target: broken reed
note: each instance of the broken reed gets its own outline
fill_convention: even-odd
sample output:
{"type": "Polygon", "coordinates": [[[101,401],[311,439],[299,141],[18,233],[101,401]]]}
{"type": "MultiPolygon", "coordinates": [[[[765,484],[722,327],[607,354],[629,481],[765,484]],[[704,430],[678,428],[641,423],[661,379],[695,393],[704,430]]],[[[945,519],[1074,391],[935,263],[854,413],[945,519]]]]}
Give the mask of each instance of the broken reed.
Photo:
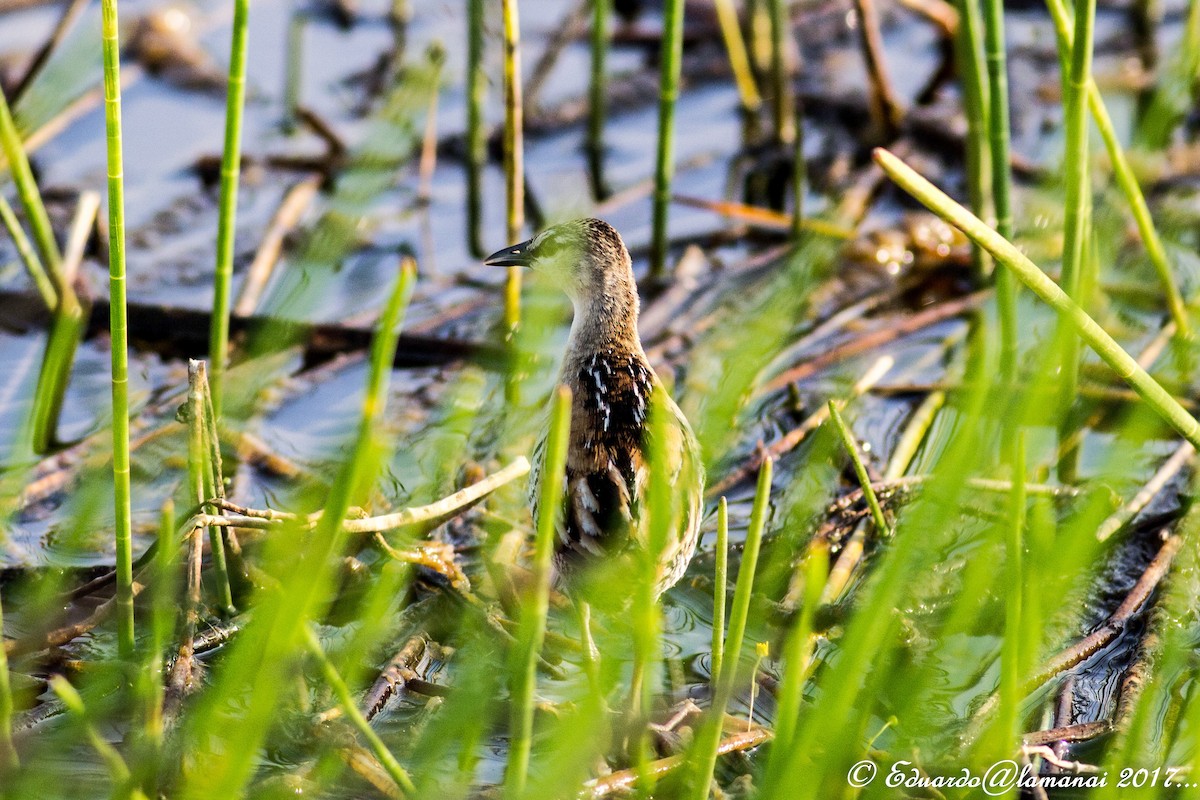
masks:
{"type": "Polygon", "coordinates": [[[224,140],[222,157],[213,305],[210,326],[209,358],[211,365],[210,390],[215,416],[219,419],[223,412],[224,378],[229,343],[230,305],[236,226],[236,218],[242,146],[242,125],[245,96],[249,0],[234,0],[230,61],[227,82],[224,140]]]}
{"type": "Polygon", "coordinates": [[[660,75],[657,142],[653,202],[652,233],[650,256],[650,277],[657,279],[664,277],[668,247],[668,215],[674,167],[674,142],[675,108],[678,100],[681,75],[684,0],[665,0],[662,40],[660,55],[660,75]]]}
{"type": "MultiPolygon", "coordinates": [[[[1062,77],[1064,97],[1064,165],[1065,200],[1064,237],[1061,284],[1067,296],[1074,302],[1082,305],[1081,286],[1086,285],[1082,275],[1085,265],[1085,241],[1089,235],[1091,202],[1087,116],[1085,102],[1086,87],[1091,79],[1092,43],[1096,0],[1082,0],[1076,6],[1074,37],[1067,70],[1062,77]]],[[[1063,361],[1060,388],[1061,406],[1068,409],[1073,402],[1078,381],[1078,341],[1063,319],[1059,327],[1059,340],[1063,342],[1063,361]]],[[[1001,232],[1002,236],[1011,240],[1011,236],[1001,232]]]]}
{"type": "MultiPolygon", "coordinates": [[[[189,360],[188,437],[188,470],[189,484],[188,501],[197,503],[196,513],[219,513],[220,509],[208,505],[209,501],[218,496],[215,474],[216,467],[211,454],[219,452],[219,443],[211,441],[211,432],[216,429],[209,419],[211,390],[204,361],[189,360]]],[[[215,574],[218,605],[225,614],[235,613],[228,573],[225,542],[222,527],[208,526],[213,569],[215,574]]]]}
{"type": "Polygon", "coordinates": [[[566,464],[571,412],[571,390],[565,386],[559,386],[554,396],[547,439],[538,506],[540,510],[534,545],[532,595],[523,602],[518,639],[513,652],[510,672],[511,714],[511,737],[505,774],[506,797],[519,798],[526,790],[532,742],[537,666],[546,631],[554,540],[563,498],[563,478],[566,464]]]}
{"type": "Polygon", "coordinates": [[[722,666],[708,715],[700,726],[688,761],[693,765],[689,797],[693,800],[708,800],[726,708],[733,692],[748,620],[751,597],[759,552],[768,513],[773,473],[773,459],[766,455],[760,468],[749,526],[745,538],[731,610],[728,634],[725,639],[722,666]]]}
{"type": "MultiPolygon", "coordinates": [[[[1012,240],[1013,214],[1011,205],[1010,120],[1003,0],[983,0],[985,17],[984,32],[988,85],[987,97],[988,103],[987,123],[989,131],[992,200],[996,219],[996,227],[1002,237],[1012,240]]],[[[1001,374],[1005,383],[1011,384],[1016,378],[1017,352],[1016,284],[1012,275],[1004,270],[995,276],[997,309],[1000,325],[1001,352],[1000,357],[1001,374]]]]}
{"type": "Polygon", "coordinates": [[[102,0],[102,29],[109,229],[110,313],[113,465],[113,482],[115,509],[116,589],[117,622],[119,651],[122,658],[128,660],[134,655],[129,429],[128,372],[123,165],[121,118],[120,67],[117,0],[102,0]]]}
{"type": "Polygon", "coordinates": [[[1200,423],[1187,411],[1050,278],[1014,245],[1005,239],[889,151],[879,148],[874,151],[874,158],[891,180],[944,220],[958,228],[970,239],[987,250],[1004,267],[1013,271],[1017,278],[1057,312],[1061,320],[1073,327],[1075,331],[1142,399],[1149,407],[1193,445],[1200,445],[1200,423]]]}

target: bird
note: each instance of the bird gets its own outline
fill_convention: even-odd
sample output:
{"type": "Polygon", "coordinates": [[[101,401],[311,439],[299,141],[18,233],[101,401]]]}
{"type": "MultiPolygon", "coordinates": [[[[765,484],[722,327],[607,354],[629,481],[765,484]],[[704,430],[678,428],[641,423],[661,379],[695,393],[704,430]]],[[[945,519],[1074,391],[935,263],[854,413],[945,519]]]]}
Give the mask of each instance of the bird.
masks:
{"type": "MultiPolygon", "coordinates": [[[[571,414],[562,510],[558,519],[554,558],[555,583],[569,593],[583,585],[591,572],[611,586],[610,577],[628,575],[637,557],[649,554],[654,560],[654,598],[658,598],[682,577],[697,547],[702,514],[704,473],[698,442],[684,414],[667,393],[646,356],[638,330],[639,299],[630,254],[617,230],[602,220],[587,217],[552,226],[535,237],[492,254],[483,262],[489,266],[530,267],[564,290],[575,311],[558,379],[572,391],[571,414]],[[651,492],[651,452],[661,453],[666,464],[654,472],[667,478],[675,512],[664,538],[660,532],[658,552],[651,552],[648,499],[651,492]],[[652,425],[651,410],[656,395],[661,398],[663,422],[652,425]],[[652,441],[661,432],[663,442],[652,441]]],[[[547,431],[543,433],[533,453],[529,494],[534,520],[547,511],[539,508],[547,431]]]]}

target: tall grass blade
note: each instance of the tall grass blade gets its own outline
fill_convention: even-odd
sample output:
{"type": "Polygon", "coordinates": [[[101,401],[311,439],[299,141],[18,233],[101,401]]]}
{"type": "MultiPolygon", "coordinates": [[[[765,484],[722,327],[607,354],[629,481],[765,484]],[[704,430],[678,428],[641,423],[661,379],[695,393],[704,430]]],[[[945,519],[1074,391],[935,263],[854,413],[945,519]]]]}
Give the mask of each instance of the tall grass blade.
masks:
{"type": "Polygon", "coordinates": [[[748,620],[750,604],[760,547],[768,513],[773,473],[773,461],[769,456],[764,459],[759,474],[749,526],[747,531],[732,604],[728,635],[725,642],[722,668],[707,719],[699,729],[690,760],[693,768],[692,779],[688,796],[692,800],[707,800],[715,767],[725,711],[733,692],[748,620]]]}
{"type": "Polygon", "coordinates": [[[512,733],[505,774],[505,784],[508,798],[522,797],[526,789],[532,741],[537,665],[546,630],[553,549],[563,496],[563,475],[565,470],[571,418],[571,391],[565,386],[559,386],[554,396],[541,483],[540,510],[534,548],[532,595],[523,605],[519,642],[513,652],[512,687],[512,733]]]}
{"type": "Polygon", "coordinates": [[[31,228],[32,234],[42,260],[48,269],[52,278],[57,279],[62,258],[61,253],[19,133],[4,93],[0,90],[0,146],[6,159],[22,205],[31,228]]]}
{"type": "Polygon", "coordinates": [[[224,143],[222,155],[214,294],[210,326],[209,358],[211,366],[210,387],[213,409],[217,419],[221,418],[223,407],[225,365],[228,356],[230,304],[241,158],[242,121],[245,101],[249,0],[234,0],[230,62],[228,71],[224,143]]]}

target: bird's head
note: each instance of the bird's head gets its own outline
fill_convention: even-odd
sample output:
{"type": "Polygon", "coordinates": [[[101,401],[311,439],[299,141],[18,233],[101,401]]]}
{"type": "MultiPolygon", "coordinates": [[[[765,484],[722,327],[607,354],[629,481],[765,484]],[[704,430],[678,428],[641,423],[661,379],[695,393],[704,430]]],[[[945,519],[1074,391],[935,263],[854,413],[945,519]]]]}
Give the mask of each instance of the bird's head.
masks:
{"type": "Polygon", "coordinates": [[[493,266],[517,266],[528,267],[546,275],[549,280],[562,288],[576,304],[600,298],[623,296],[630,292],[636,293],[630,256],[620,236],[612,226],[600,219],[586,218],[562,223],[549,228],[531,239],[501,250],[488,257],[484,263],[493,266]]]}

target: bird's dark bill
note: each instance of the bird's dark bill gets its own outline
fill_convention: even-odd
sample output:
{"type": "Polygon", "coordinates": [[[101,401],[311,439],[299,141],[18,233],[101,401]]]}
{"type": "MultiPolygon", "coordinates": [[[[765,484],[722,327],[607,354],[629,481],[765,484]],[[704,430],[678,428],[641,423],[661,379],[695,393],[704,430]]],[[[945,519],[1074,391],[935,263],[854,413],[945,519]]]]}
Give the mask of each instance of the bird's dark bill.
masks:
{"type": "Polygon", "coordinates": [[[526,267],[530,266],[531,261],[529,249],[530,241],[526,241],[498,251],[487,257],[484,261],[484,265],[495,266],[522,266],[526,267]]]}

